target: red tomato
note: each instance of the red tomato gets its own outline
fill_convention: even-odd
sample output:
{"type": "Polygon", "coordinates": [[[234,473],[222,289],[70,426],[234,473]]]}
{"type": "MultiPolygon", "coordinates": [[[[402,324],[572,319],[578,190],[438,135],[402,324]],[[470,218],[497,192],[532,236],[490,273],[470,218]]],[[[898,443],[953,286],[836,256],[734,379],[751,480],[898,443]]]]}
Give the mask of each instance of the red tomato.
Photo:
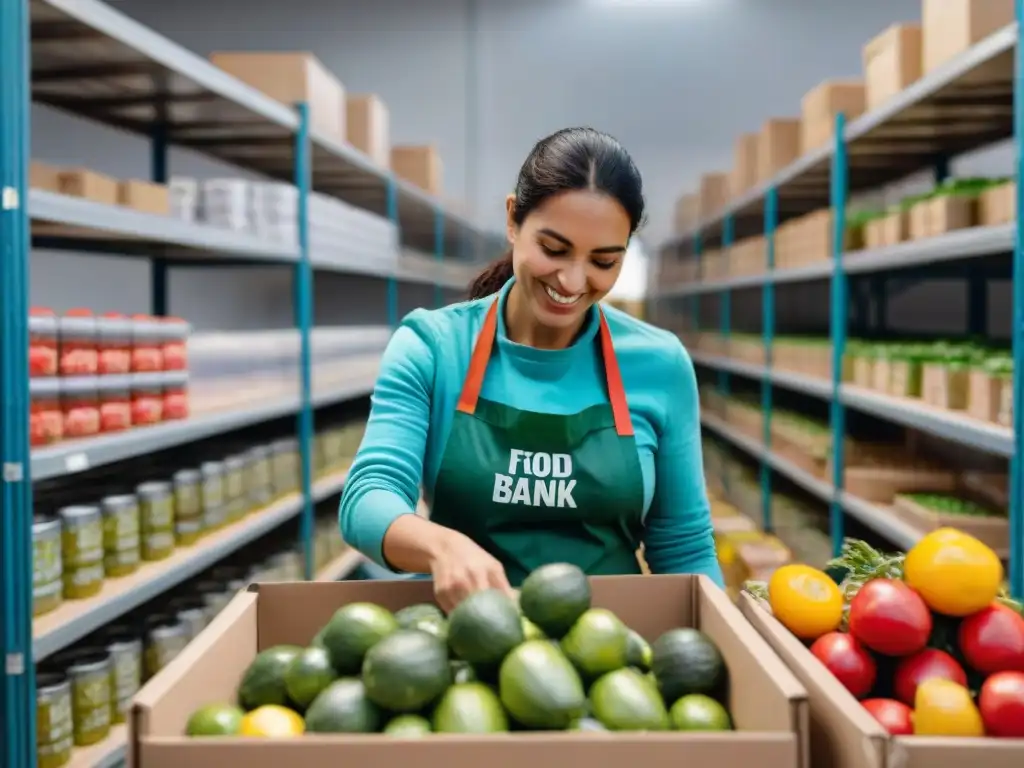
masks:
{"type": "Polygon", "coordinates": [[[894,690],[896,698],[909,706],[913,706],[918,685],[926,680],[934,678],[941,678],[967,687],[967,677],[965,671],[951,655],[940,650],[926,648],[917,653],[902,659],[896,667],[894,678],[894,690]]]}
{"type": "Polygon", "coordinates": [[[817,639],[810,648],[811,653],[858,699],[868,694],[874,685],[877,671],[875,661],[863,646],[849,634],[838,632],[831,632],[817,639]]]}
{"type": "Polygon", "coordinates": [[[933,623],[931,613],[918,593],[901,581],[889,579],[874,579],[863,585],[851,602],[849,614],[849,632],[870,649],[882,654],[892,656],[908,656],[924,648],[932,631],[933,623]]]}
{"type": "Polygon", "coordinates": [[[860,703],[891,735],[913,735],[912,709],[901,702],[890,699],[879,698],[865,700],[860,703]]]}
{"type": "Polygon", "coordinates": [[[1006,671],[1024,671],[1024,618],[1011,609],[999,604],[995,604],[963,619],[959,631],[959,646],[967,663],[978,672],[989,674],[1006,671]]]}
{"type": "Polygon", "coordinates": [[[997,673],[989,677],[982,685],[978,701],[980,711],[987,735],[996,737],[1013,738],[1024,738],[1024,673],[1013,671],[997,673]]]}

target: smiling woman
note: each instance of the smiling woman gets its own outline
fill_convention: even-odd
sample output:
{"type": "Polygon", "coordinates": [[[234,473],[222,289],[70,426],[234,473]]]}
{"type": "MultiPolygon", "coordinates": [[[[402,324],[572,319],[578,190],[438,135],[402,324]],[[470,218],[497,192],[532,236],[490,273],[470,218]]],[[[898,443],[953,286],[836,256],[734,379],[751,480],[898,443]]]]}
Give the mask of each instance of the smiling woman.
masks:
{"type": "Polygon", "coordinates": [[[692,362],[676,337],[600,304],[620,275],[630,240],[643,220],[644,206],[641,175],[626,151],[614,138],[590,128],[560,130],[534,146],[506,203],[509,253],[473,282],[470,301],[437,310],[416,310],[405,319],[385,350],[365,438],[352,467],[341,502],[340,521],[345,540],[378,562],[397,570],[432,576],[440,605],[448,609],[474,591],[491,587],[510,589],[541,564],[569,561],[591,574],[640,574],[636,553],[641,544],[653,573],[705,573],[721,583],[702,471],[697,390],[692,362]],[[421,484],[431,508],[431,521],[413,515],[421,484]]]}

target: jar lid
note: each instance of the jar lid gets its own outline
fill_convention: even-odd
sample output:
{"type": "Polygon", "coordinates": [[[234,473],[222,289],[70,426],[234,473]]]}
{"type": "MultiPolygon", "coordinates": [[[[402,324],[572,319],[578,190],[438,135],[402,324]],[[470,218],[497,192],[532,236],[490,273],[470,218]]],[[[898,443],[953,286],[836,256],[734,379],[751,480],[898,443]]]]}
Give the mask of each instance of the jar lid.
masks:
{"type": "Polygon", "coordinates": [[[141,484],[136,487],[136,493],[141,497],[166,496],[170,496],[173,491],[173,487],[171,483],[164,481],[149,481],[141,484]]]}
{"type": "Polygon", "coordinates": [[[41,377],[39,378],[30,378],[29,383],[30,398],[37,399],[58,398],[61,392],[61,380],[57,377],[41,377]]]}
{"type": "Polygon", "coordinates": [[[183,469],[176,472],[173,476],[173,480],[175,484],[185,485],[188,484],[197,484],[201,482],[202,474],[198,469],[183,469]]]}
{"type": "Polygon", "coordinates": [[[60,519],[56,517],[47,515],[37,514],[33,518],[32,532],[33,536],[44,536],[48,534],[58,532],[61,526],[60,519]]]}
{"type": "Polygon", "coordinates": [[[285,453],[299,449],[298,448],[299,442],[297,438],[285,438],[273,442],[271,446],[272,453],[285,453]]]}
{"type": "Polygon", "coordinates": [[[52,309],[40,307],[34,307],[29,310],[28,325],[29,333],[57,335],[58,321],[56,314],[52,309]]]}
{"type": "Polygon", "coordinates": [[[103,497],[100,503],[102,508],[107,512],[114,513],[125,511],[137,507],[138,501],[137,497],[133,494],[120,494],[103,497]]]}
{"type": "Polygon", "coordinates": [[[62,520],[69,523],[76,522],[87,522],[94,518],[100,517],[101,513],[100,507],[95,505],[72,505],[63,507],[58,510],[58,514],[62,520]]]}
{"type": "Polygon", "coordinates": [[[66,397],[85,396],[95,397],[98,393],[99,389],[99,377],[95,376],[73,376],[71,377],[62,377],[60,387],[61,394],[66,397]]]}
{"type": "Polygon", "coordinates": [[[233,455],[226,458],[223,463],[225,470],[229,472],[243,470],[247,462],[245,457],[238,455],[233,455]]]}
{"type": "Polygon", "coordinates": [[[76,337],[91,338],[97,335],[97,318],[88,310],[70,310],[58,319],[59,333],[64,337],[76,337]]]}
{"type": "Polygon", "coordinates": [[[179,389],[187,387],[189,379],[188,372],[184,370],[167,371],[162,373],[162,384],[164,388],[170,388],[179,389]]]}
{"type": "Polygon", "coordinates": [[[108,394],[118,392],[127,394],[132,388],[132,379],[130,374],[112,374],[98,377],[97,382],[98,391],[102,394],[108,394]]]}
{"type": "Polygon", "coordinates": [[[161,336],[162,327],[157,318],[143,314],[134,314],[130,317],[132,328],[132,334],[134,338],[141,340],[158,340],[161,336]]]}
{"type": "Polygon", "coordinates": [[[218,461],[209,461],[203,463],[200,467],[201,473],[206,476],[223,474],[225,470],[225,463],[218,461]]]}
{"type": "Polygon", "coordinates": [[[131,373],[131,390],[136,391],[159,393],[163,390],[164,375],[160,372],[131,373]]]}
{"type": "Polygon", "coordinates": [[[114,339],[119,340],[129,341],[131,337],[133,327],[130,318],[125,314],[113,312],[108,312],[101,314],[97,321],[98,332],[101,338],[108,340],[114,339]]]}

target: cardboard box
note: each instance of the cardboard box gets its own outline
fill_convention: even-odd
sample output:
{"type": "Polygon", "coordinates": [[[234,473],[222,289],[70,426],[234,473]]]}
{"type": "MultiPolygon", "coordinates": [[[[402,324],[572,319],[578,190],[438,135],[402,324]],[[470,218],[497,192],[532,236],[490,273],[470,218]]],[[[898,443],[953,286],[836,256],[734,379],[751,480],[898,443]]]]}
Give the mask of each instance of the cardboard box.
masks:
{"type": "Polygon", "coordinates": [[[60,177],[61,169],[39,161],[31,160],[29,171],[29,184],[30,188],[45,191],[57,193],[61,192],[60,185],[60,177]]]}
{"type": "Polygon", "coordinates": [[[1014,0],[922,0],[923,58],[923,69],[926,74],[936,69],[982,40],[1015,20],[1014,0]]]}
{"type": "Polygon", "coordinates": [[[827,669],[810,653],[809,649],[776,620],[753,598],[745,594],[740,597],[741,612],[789,667],[807,690],[810,708],[810,761],[814,768],[958,768],[972,765],[987,768],[1018,768],[1024,760],[1024,745],[1021,740],[977,739],[930,737],[891,737],[827,669]]]}
{"type": "Polygon", "coordinates": [[[985,189],[978,198],[978,224],[985,226],[994,226],[1012,223],[1016,218],[1016,182],[1011,181],[985,189]]]}
{"type": "Polygon", "coordinates": [[[348,143],[368,156],[381,167],[388,168],[390,164],[390,143],[389,112],[383,101],[376,94],[348,96],[346,100],[346,135],[348,143]]]}
{"type": "Polygon", "coordinates": [[[864,47],[863,58],[865,77],[866,108],[871,111],[885,103],[922,77],[922,27],[917,24],[894,24],[873,39],[864,47]]]}
{"type": "Polygon", "coordinates": [[[929,217],[931,208],[930,204],[930,200],[922,200],[911,206],[908,212],[908,235],[910,240],[916,240],[925,239],[931,236],[929,217]]]}
{"type": "Polygon", "coordinates": [[[758,183],[765,183],[798,158],[800,154],[800,123],[799,119],[773,118],[764,123],[758,135],[756,154],[758,183]]]}
{"type": "Polygon", "coordinates": [[[972,516],[943,514],[920,505],[913,498],[897,493],[892,508],[892,512],[896,518],[924,533],[930,532],[945,527],[952,527],[976,538],[997,553],[1007,553],[1009,549],[1009,522],[1005,516],[972,516]]]}
{"type": "Polygon", "coordinates": [[[700,194],[693,193],[683,195],[677,200],[674,211],[674,230],[676,234],[685,234],[695,228],[700,222],[700,194]]]}
{"type": "Polygon", "coordinates": [[[734,165],[730,176],[729,189],[730,197],[735,198],[743,194],[758,184],[758,167],[757,160],[758,134],[744,134],[735,142],[734,157],[734,165]]]}
{"type": "Polygon", "coordinates": [[[927,231],[930,236],[937,236],[961,229],[968,228],[974,225],[977,215],[977,203],[974,198],[958,195],[939,195],[928,201],[927,224],[927,231]]]}
{"type": "Polygon", "coordinates": [[[127,180],[119,182],[118,193],[118,203],[141,212],[159,215],[170,215],[170,198],[167,186],[150,182],[135,180],[127,180]]]}
{"type": "Polygon", "coordinates": [[[310,126],[314,131],[334,140],[344,141],[346,125],[344,86],[311,52],[214,52],[209,56],[211,63],[270,97],[289,106],[302,102],[308,103],[310,126]]]}
{"type": "Polygon", "coordinates": [[[815,87],[804,96],[801,103],[801,153],[807,153],[827,144],[833,138],[835,116],[840,113],[844,113],[848,123],[865,113],[865,87],[863,81],[850,81],[828,80],[815,87]]]}
{"type": "Polygon", "coordinates": [[[398,177],[426,191],[432,195],[441,195],[443,185],[441,160],[437,148],[432,145],[418,145],[416,146],[396,146],[391,149],[391,168],[398,177]]]}
{"type": "Polygon", "coordinates": [[[189,713],[209,702],[231,700],[244,671],[259,650],[281,643],[307,644],[340,605],[365,600],[393,609],[433,600],[432,582],[421,580],[259,584],[238,595],[214,621],[134,698],[130,722],[129,763],[134,768],[223,768],[227,766],[329,768],[350,764],[391,768],[412,764],[425,767],[486,765],[490,768],[563,768],[572,762],[609,767],[637,763],[654,768],[676,768],[682,759],[688,768],[721,768],[726,765],[755,765],[765,768],[807,768],[805,692],[721,590],[704,577],[684,576],[601,577],[592,579],[594,604],[614,610],[621,619],[651,640],[673,626],[697,626],[716,641],[729,668],[728,699],[738,731],[734,733],[626,733],[610,734],[525,732],[483,736],[439,735],[413,740],[390,739],[375,735],[347,736],[306,736],[294,740],[189,739],[182,736],[189,713]]]}
{"type": "Polygon", "coordinates": [[[702,175],[700,181],[700,219],[706,219],[718,213],[727,205],[729,198],[729,174],[715,172],[702,175]]]}
{"type": "Polygon", "coordinates": [[[67,195],[84,198],[94,202],[110,205],[118,205],[118,181],[110,177],[88,169],[66,169],[59,172],[58,180],[60,192],[67,195]]]}

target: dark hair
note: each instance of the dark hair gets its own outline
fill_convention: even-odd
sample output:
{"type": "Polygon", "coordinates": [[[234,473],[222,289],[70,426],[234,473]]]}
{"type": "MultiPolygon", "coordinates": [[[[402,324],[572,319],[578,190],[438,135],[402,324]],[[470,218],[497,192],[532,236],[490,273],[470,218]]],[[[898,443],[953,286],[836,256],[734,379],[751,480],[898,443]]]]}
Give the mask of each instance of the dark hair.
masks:
{"type": "MultiPolygon", "coordinates": [[[[614,137],[591,128],[580,127],[563,129],[537,142],[520,169],[514,193],[513,221],[520,226],[527,216],[550,197],[571,190],[591,190],[603,192],[622,204],[630,219],[631,235],[642,225],[645,206],[640,173],[629,154],[614,137]]],[[[469,291],[471,300],[481,298],[497,292],[513,275],[512,252],[510,248],[503,257],[489,265],[472,283],[469,291]]]]}

